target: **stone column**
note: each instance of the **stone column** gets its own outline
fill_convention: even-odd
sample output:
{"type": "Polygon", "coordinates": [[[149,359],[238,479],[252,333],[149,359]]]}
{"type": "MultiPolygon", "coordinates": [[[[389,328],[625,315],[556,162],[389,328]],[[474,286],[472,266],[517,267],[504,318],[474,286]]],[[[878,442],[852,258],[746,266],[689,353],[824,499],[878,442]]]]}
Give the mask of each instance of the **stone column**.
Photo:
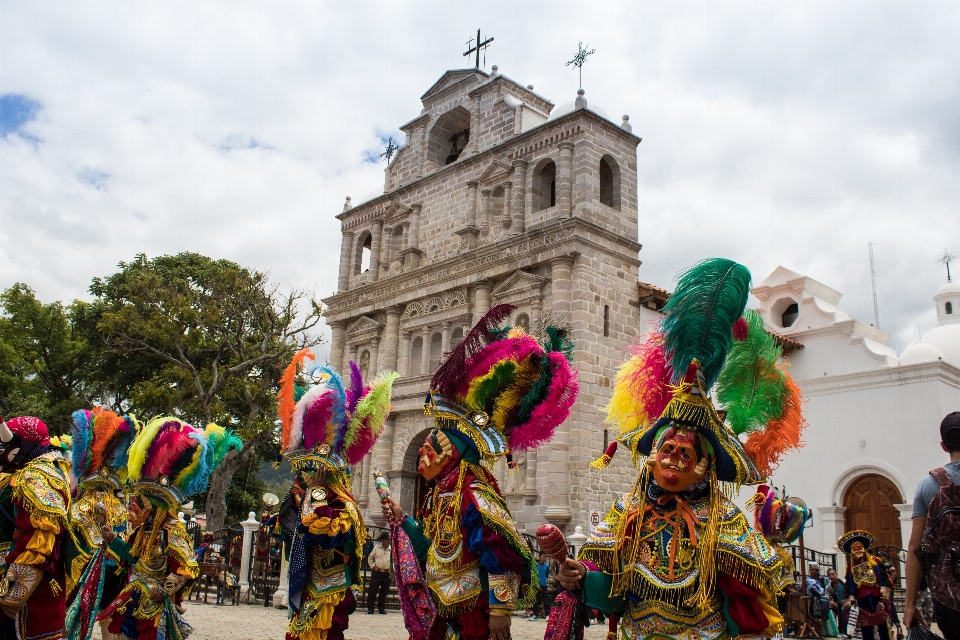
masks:
{"type": "Polygon", "coordinates": [[[379,263],[382,269],[388,272],[391,260],[391,254],[393,246],[393,227],[383,227],[381,235],[381,241],[379,263]]]}
{"type": "Polygon", "coordinates": [[[477,193],[478,181],[467,181],[468,191],[468,199],[467,222],[467,227],[476,227],[477,223],[477,193]]]}
{"type": "Polygon", "coordinates": [[[504,229],[508,229],[511,225],[512,221],[511,214],[511,210],[513,206],[512,193],[512,181],[507,181],[503,183],[504,193],[504,204],[500,221],[501,225],[504,229]]]}
{"type": "Polygon", "coordinates": [[[441,358],[449,351],[450,347],[450,343],[451,323],[448,321],[443,323],[441,337],[442,335],[441,352],[441,358]]]}
{"type": "MultiPolygon", "coordinates": [[[[543,513],[545,519],[561,528],[570,520],[571,514],[569,506],[570,468],[569,450],[570,436],[570,420],[568,419],[557,428],[553,439],[547,448],[547,485],[551,488],[547,500],[547,505],[543,513]]],[[[550,261],[553,292],[552,307],[569,319],[571,298],[571,273],[574,260],[572,256],[559,256],[550,261]]]]}
{"type": "Polygon", "coordinates": [[[331,329],[331,347],[329,359],[329,364],[338,371],[342,370],[342,360],[345,323],[341,322],[331,322],[329,325],[331,329]]]}
{"type": "Polygon", "coordinates": [[[474,284],[474,300],[473,325],[484,315],[491,309],[491,300],[492,282],[485,280],[480,280],[474,284]]]}
{"type": "Polygon", "coordinates": [[[258,530],[261,523],[257,520],[256,513],[252,511],[248,513],[248,519],[240,523],[243,530],[240,574],[239,578],[240,588],[240,598],[248,597],[250,590],[249,576],[253,550],[253,545],[254,535],[258,530]]]}
{"type": "MultiPolygon", "coordinates": [[[[836,540],[845,533],[845,515],[846,507],[838,506],[822,506],[817,508],[819,515],[820,528],[823,533],[823,538],[816,547],[817,541],[813,540],[806,542],[807,548],[818,548],[826,552],[833,552],[838,553],[838,561],[841,565],[845,565],[845,555],[836,546],[836,540]]],[[[845,566],[837,567],[838,574],[845,574],[845,566]]]]}
{"type": "Polygon", "coordinates": [[[536,483],[537,467],[537,449],[531,449],[527,451],[527,461],[524,492],[527,497],[535,497],[538,495],[536,483]]]}
{"type": "Polygon", "coordinates": [[[354,233],[349,231],[344,231],[342,237],[339,271],[338,284],[338,292],[343,292],[348,291],[352,264],[350,259],[353,246],[354,233]]]}
{"type": "MultiPolygon", "coordinates": [[[[382,469],[385,473],[385,477],[390,478],[391,474],[387,473],[392,469],[392,462],[395,431],[395,418],[392,414],[386,420],[380,437],[372,453],[375,468],[382,469]]],[[[374,508],[368,512],[376,523],[383,523],[384,519],[379,508],[374,508]]],[[[395,499],[400,498],[395,493],[395,499]]],[[[392,490],[396,487],[391,487],[392,490]]]]}
{"type": "Polygon", "coordinates": [[[374,220],[371,227],[371,248],[369,269],[372,281],[377,281],[379,277],[379,270],[383,225],[383,220],[374,220]]]}
{"type": "Polygon", "coordinates": [[[425,325],[422,329],[422,340],[423,342],[421,354],[421,373],[428,375],[432,373],[429,369],[430,341],[430,327],[425,325]]]}
{"type": "Polygon", "coordinates": [[[422,208],[422,204],[411,205],[409,246],[413,248],[419,248],[419,240],[420,218],[422,208]]]}
{"type": "Polygon", "coordinates": [[[540,320],[542,312],[542,296],[532,302],[531,317],[531,326],[540,320]]]}
{"type": "Polygon", "coordinates": [[[419,142],[419,146],[417,164],[417,176],[424,176],[424,161],[427,149],[426,148],[426,124],[421,124],[417,130],[417,135],[419,142]]]}
{"type": "Polygon", "coordinates": [[[386,308],[386,324],[383,339],[383,348],[384,352],[383,361],[383,370],[396,371],[398,359],[399,337],[399,323],[402,310],[399,304],[386,308]]]}
{"type": "Polygon", "coordinates": [[[570,217],[572,214],[572,188],[573,184],[572,167],[572,159],[574,147],[573,143],[569,141],[564,141],[557,145],[560,151],[560,161],[557,168],[556,183],[556,202],[560,212],[561,217],[570,217]]]}
{"type": "Polygon", "coordinates": [[[370,468],[372,454],[367,454],[362,460],[358,468],[358,474],[357,483],[360,487],[357,491],[356,496],[361,507],[366,508],[369,504],[369,499],[371,480],[371,472],[370,468]]]}
{"type": "MultiPolygon", "coordinates": [[[[893,506],[898,510],[901,529],[902,544],[908,543],[912,534],[912,513],[913,507],[912,503],[893,504],[893,506]]],[[[898,566],[898,573],[901,577],[905,575],[906,566],[898,566]]]]}
{"type": "Polygon", "coordinates": [[[358,344],[352,343],[348,345],[348,355],[347,362],[343,363],[344,367],[348,366],[350,361],[357,361],[358,344]]]}
{"type": "Polygon", "coordinates": [[[402,231],[401,240],[401,251],[406,250],[409,246],[409,233],[410,225],[408,221],[401,226],[402,231]]]}
{"type": "Polygon", "coordinates": [[[399,358],[399,373],[404,377],[408,376],[410,371],[410,358],[411,332],[408,330],[404,330],[402,334],[401,352],[399,358]]]}
{"type": "Polygon", "coordinates": [[[376,373],[380,370],[378,361],[379,355],[380,337],[374,337],[371,342],[370,351],[370,363],[368,371],[368,378],[372,379],[376,373]]]}
{"type": "Polygon", "coordinates": [[[513,161],[512,164],[514,171],[512,182],[514,186],[512,193],[513,200],[511,208],[512,214],[511,231],[515,233],[523,233],[525,223],[524,206],[524,187],[526,184],[526,173],[527,161],[519,159],[513,161]]]}
{"type": "Polygon", "coordinates": [[[475,155],[481,152],[482,148],[481,144],[480,123],[480,95],[472,99],[470,118],[470,144],[469,155],[475,155]]]}
{"type": "Polygon", "coordinates": [[[491,199],[492,190],[488,189],[481,190],[482,199],[481,214],[479,225],[482,234],[485,236],[490,232],[490,221],[491,199]]]}

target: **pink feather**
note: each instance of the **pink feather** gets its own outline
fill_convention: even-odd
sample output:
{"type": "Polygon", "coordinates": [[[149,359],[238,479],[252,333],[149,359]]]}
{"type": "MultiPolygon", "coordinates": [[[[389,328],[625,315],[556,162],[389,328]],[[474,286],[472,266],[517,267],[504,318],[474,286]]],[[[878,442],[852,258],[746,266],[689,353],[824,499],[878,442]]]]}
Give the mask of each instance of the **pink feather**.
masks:
{"type": "Polygon", "coordinates": [[[525,334],[523,337],[500,340],[492,343],[478,352],[467,361],[457,390],[460,397],[466,396],[470,384],[473,380],[486,374],[498,362],[509,360],[520,362],[532,353],[542,352],[542,348],[534,337],[525,334]]]}
{"type": "Polygon", "coordinates": [[[157,454],[147,461],[143,475],[152,478],[169,473],[171,466],[178,456],[198,443],[191,439],[182,431],[172,429],[161,435],[162,442],[157,441],[158,447],[157,454]]]}
{"type": "Polygon", "coordinates": [[[534,449],[551,439],[555,430],[570,414],[570,410],[578,395],[578,383],[577,374],[570,367],[564,355],[559,352],[551,352],[546,355],[550,363],[552,377],[548,391],[543,401],[532,411],[528,422],[513,429],[510,435],[509,445],[513,450],[534,449]]]}
{"type": "Polygon", "coordinates": [[[308,407],[304,414],[303,421],[303,444],[305,449],[310,450],[319,442],[326,440],[327,426],[332,417],[334,403],[336,399],[333,390],[324,393],[308,407]]]}
{"type": "Polygon", "coordinates": [[[374,446],[376,439],[373,435],[371,430],[367,424],[368,419],[364,419],[362,424],[349,447],[345,450],[345,457],[349,465],[353,465],[359,463],[374,446]]]}
{"type": "Polygon", "coordinates": [[[639,365],[630,376],[629,388],[639,397],[639,403],[651,423],[657,420],[673,396],[669,386],[673,373],[663,346],[663,335],[658,331],[650,334],[646,340],[630,349],[631,353],[638,358],[639,365]]]}

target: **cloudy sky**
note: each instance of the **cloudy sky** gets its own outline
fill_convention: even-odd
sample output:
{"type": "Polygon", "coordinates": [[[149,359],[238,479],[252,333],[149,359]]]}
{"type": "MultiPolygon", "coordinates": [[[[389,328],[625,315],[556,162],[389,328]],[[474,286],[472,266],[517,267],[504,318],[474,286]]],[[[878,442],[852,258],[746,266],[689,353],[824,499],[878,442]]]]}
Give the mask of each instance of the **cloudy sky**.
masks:
{"type": "Polygon", "coordinates": [[[897,350],[936,320],[930,298],[946,274],[934,261],[945,247],[960,251],[960,2],[910,2],[538,1],[181,1],[0,1],[0,287],[26,281],[43,300],[86,298],[89,282],[142,251],[150,256],[193,250],[271,272],[275,281],[329,295],[335,288],[339,246],[338,214],[347,195],[357,201],[383,184],[382,141],[420,111],[419,96],[447,69],[464,67],[465,42],[479,27],[495,38],[485,62],[560,104],[575,97],[577,74],[564,65],[582,41],[596,50],[583,72],[587,98],[615,118],[627,113],[643,141],[639,148],[641,279],[669,288],[674,272],[706,256],[722,255],[745,263],[759,283],[779,263],[844,292],[841,306],[860,319],[873,321],[867,242],[875,241],[881,324],[897,350]]]}

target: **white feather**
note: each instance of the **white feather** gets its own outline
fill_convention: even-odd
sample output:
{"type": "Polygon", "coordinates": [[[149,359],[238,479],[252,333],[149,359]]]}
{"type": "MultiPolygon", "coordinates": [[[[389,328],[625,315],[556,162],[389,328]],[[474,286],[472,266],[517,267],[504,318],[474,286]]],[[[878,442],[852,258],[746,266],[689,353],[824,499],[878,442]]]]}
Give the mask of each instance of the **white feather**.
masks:
{"type": "Polygon", "coordinates": [[[292,417],[291,434],[287,453],[292,453],[303,448],[303,420],[306,410],[329,388],[324,384],[319,384],[310,388],[301,398],[297,403],[292,417]]]}

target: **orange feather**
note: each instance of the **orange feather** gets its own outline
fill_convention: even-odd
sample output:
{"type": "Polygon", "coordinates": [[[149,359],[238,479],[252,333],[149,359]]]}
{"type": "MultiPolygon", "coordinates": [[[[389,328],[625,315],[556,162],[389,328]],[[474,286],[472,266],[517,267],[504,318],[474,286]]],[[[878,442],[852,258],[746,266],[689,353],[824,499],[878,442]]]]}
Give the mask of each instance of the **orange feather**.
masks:
{"type": "Polygon", "coordinates": [[[280,389],[278,393],[278,414],[282,423],[282,435],[281,440],[283,449],[287,448],[290,436],[296,403],[294,398],[295,390],[295,381],[298,368],[306,358],[311,357],[310,349],[302,349],[293,358],[291,362],[285,369],[280,381],[280,389]]]}
{"type": "Polygon", "coordinates": [[[98,471],[103,465],[105,457],[109,454],[108,448],[118,432],[120,426],[125,425],[125,420],[114,412],[98,408],[94,410],[95,416],[90,454],[91,458],[89,469],[93,472],[98,471]]]}
{"type": "Polygon", "coordinates": [[[760,471],[769,477],[779,464],[781,458],[788,451],[802,447],[801,434],[807,423],[802,414],[803,399],[800,389],[791,376],[784,371],[787,391],[781,416],[775,420],[771,420],[763,430],[752,433],[744,444],[744,450],[754,461],[760,471]]]}

